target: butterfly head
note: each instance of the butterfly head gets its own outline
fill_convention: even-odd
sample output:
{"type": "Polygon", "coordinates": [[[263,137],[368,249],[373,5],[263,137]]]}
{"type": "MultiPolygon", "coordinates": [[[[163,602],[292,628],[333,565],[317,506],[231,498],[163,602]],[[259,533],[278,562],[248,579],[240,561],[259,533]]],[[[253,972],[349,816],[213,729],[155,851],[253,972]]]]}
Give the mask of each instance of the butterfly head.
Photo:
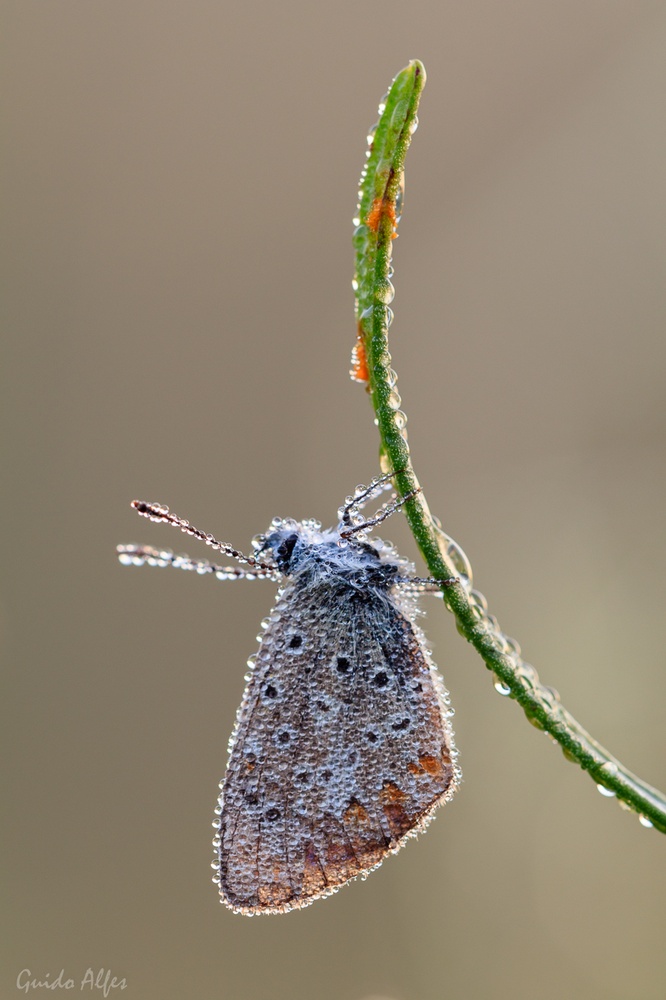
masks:
{"type": "Polygon", "coordinates": [[[324,540],[319,522],[312,520],[300,522],[290,519],[275,518],[266,533],[253,539],[254,554],[271,557],[281,574],[288,576],[292,575],[301,563],[306,552],[311,551],[313,546],[318,547],[324,540]]]}

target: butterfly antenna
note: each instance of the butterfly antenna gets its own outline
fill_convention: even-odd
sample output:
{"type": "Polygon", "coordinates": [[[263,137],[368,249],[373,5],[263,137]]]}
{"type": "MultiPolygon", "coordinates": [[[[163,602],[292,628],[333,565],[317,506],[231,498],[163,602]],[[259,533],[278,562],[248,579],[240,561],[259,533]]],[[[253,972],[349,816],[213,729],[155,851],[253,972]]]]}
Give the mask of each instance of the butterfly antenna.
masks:
{"type": "Polygon", "coordinates": [[[273,564],[257,560],[251,556],[247,556],[227,543],[220,542],[212,534],[204,532],[190,524],[188,520],[182,518],[170,511],[166,505],[135,500],[130,504],[139,514],[155,522],[163,522],[178,528],[184,533],[197,538],[215,550],[255,569],[272,574],[276,573],[277,567],[273,564]]]}
{"type": "Polygon", "coordinates": [[[176,555],[171,550],[157,549],[151,546],[132,544],[127,545],[123,544],[116,547],[120,564],[127,566],[144,566],[171,567],[195,572],[199,575],[213,575],[220,580],[257,579],[269,579],[277,582],[281,578],[276,570],[264,570],[258,567],[243,568],[239,566],[223,566],[204,560],[194,560],[184,554],[176,555]]]}

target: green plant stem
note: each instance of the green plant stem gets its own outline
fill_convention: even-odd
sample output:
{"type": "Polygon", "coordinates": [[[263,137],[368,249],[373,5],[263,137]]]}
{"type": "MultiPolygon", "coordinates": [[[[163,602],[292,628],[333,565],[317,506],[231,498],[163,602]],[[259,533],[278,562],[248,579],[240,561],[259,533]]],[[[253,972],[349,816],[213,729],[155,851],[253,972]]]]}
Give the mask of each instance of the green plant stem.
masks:
{"type": "MultiPolygon", "coordinates": [[[[388,332],[392,316],[388,304],[392,298],[391,273],[391,251],[399,214],[405,156],[417,121],[416,114],[425,79],[425,68],[416,59],[397,75],[380,107],[380,118],[370,141],[369,157],[362,178],[355,236],[357,315],[367,383],[381,438],[381,463],[384,471],[395,470],[395,485],[402,496],[420,486],[411,462],[405,426],[406,418],[402,413],[389,351],[388,332]]],[[[621,803],[640,814],[643,822],[666,834],[666,796],[634,775],[592,738],[562,705],[556,692],[541,684],[534,668],[522,660],[517,644],[502,634],[496,621],[484,609],[484,602],[464,576],[442,542],[444,537],[432,517],[422,491],[405,505],[406,517],[431,576],[443,580],[457,575],[458,583],[442,588],[445,605],[455,616],[459,632],[473,645],[489,669],[495,673],[500,688],[520,704],[530,722],[547,733],[559,744],[566,758],[579,764],[601,786],[615,794],[621,803]]]]}

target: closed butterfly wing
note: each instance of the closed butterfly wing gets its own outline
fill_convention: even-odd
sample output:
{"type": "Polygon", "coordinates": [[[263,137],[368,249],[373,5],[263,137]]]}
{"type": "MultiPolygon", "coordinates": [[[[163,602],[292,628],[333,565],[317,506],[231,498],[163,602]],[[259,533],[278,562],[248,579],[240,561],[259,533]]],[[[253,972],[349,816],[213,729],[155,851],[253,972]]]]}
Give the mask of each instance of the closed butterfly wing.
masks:
{"type": "Polygon", "coordinates": [[[457,777],[445,691],[414,619],[411,600],[384,587],[358,587],[344,581],[316,585],[295,580],[284,588],[270,617],[240,709],[220,804],[221,812],[217,838],[220,893],[229,907],[243,913],[280,912],[306,905],[373,868],[427,823],[437,805],[454,793],[457,777]]]}

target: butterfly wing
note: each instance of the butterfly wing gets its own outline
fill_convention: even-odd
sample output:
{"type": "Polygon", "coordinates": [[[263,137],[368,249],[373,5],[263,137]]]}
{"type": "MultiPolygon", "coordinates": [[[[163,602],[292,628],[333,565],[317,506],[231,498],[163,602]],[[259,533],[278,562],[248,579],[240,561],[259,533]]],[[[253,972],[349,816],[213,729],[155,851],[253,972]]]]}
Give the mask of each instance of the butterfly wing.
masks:
{"type": "Polygon", "coordinates": [[[282,591],[262,639],[255,666],[241,705],[222,795],[218,843],[221,896],[232,909],[246,913],[279,912],[306,905],[377,865],[409,836],[423,827],[437,805],[453,794],[457,776],[445,693],[408,604],[383,588],[358,589],[348,584],[304,585],[295,581],[282,591]]]}

